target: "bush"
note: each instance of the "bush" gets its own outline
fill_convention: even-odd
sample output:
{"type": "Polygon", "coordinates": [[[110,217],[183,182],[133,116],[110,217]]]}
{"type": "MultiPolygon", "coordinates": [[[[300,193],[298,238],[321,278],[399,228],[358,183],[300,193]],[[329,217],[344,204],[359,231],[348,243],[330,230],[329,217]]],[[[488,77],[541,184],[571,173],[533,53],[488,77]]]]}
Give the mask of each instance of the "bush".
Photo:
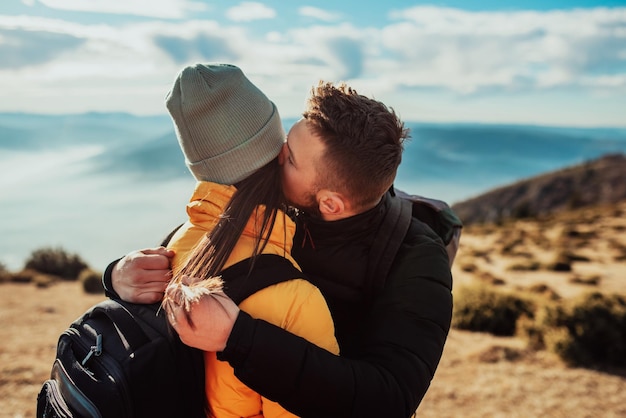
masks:
{"type": "Polygon", "coordinates": [[[90,269],[84,269],[81,273],[79,277],[79,281],[81,282],[83,289],[86,293],[97,294],[104,293],[104,289],[101,278],[101,273],[99,273],[90,269]]]}
{"type": "Polygon", "coordinates": [[[43,273],[57,276],[65,280],[77,280],[80,272],[89,266],[77,255],[68,253],[61,248],[43,248],[34,251],[26,262],[25,269],[31,269],[43,273]]]}
{"type": "Polygon", "coordinates": [[[8,279],[7,280],[13,283],[30,283],[34,281],[36,277],[39,273],[31,269],[24,269],[24,270],[17,272],[8,275],[8,279]]]}
{"type": "Polygon", "coordinates": [[[570,278],[569,282],[573,284],[578,284],[590,286],[596,286],[600,284],[602,278],[598,275],[591,275],[583,277],[577,275],[570,278]]]}
{"type": "Polygon", "coordinates": [[[548,264],[547,269],[557,272],[568,272],[572,270],[572,261],[569,256],[566,252],[560,252],[555,256],[554,261],[548,264]]]}
{"type": "Polygon", "coordinates": [[[583,297],[566,307],[564,317],[556,325],[565,328],[568,332],[569,340],[560,347],[558,354],[567,362],[578,365],[595,364],[604,364],[618,366],[626,366],[626,298],[619,295],[607,295],[597,292],[593,292],[583,297]]]}
{"type": "Polygon", "coordinates": [[[509,293],[493,289],[485,285],[461,287],[455,294],[455,299],[453,317],[453,326],[459,329],[481,332],[486,332],[500,336],[510,336],[515,334],[517,321],[523,314],[533,318],[533,303],[528,299],[519,297],[509,293]]]}
{"type": "Polygon", "coordinates": [[[547,305],[539,309],[533,322],[526,320],[520,322],[521,333],[528,339],[529,346],[536,349],[546,349],[557,354],[570,365],[579,366],[626,366],[626,298],[619,295],[605,295],[598,292],[594,292],[564,304],[556,305],[547,305]]]}
{"type": "Polygon", "coordinates": [[[538,261],[534,260],[527,260],[529,261],[515,263],[508,266],[508,270],[515,271],[536,271],[540,269],[541,265],[538,261]]]}
{"type": "Polygon", "coordinates": [[[0,283],[4,282],[9,280],[10,273],[6,267],[6,266],[4,263],[0,262],[0,283]]]}
{"type": "Polygon", "coordinates": [[[511,215],[512,219],[521,219],[530,218],[536,215],[532,207],[532,204],[526,199],[517,204],[513,209],[511,215]]]}
{"type": "Polygon", "coordinates": [[[537,283],[528,287],[528,291],[533,294],[542,296],[550,300],[555,301],[561,299],[560,295],[557,292],[547,285],[543,283],[537,283]]]}

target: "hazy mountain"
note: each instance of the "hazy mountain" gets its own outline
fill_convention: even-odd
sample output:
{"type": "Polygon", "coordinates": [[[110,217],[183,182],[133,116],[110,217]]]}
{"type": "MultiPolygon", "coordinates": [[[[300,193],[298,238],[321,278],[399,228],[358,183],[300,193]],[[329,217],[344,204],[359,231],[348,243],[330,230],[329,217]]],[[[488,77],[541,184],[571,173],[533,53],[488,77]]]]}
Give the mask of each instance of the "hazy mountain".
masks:
{"type": "MultiPolygon", "coordinates": [[[[79,253],[95,268],[104,268],[109,261],[131,250],[154,245],[173,227],[186,218],[185,207],[193,188],[193,178],[185,166],[169,115],[139,116],[120,113],[94,113],[56,116],[13,113],[0,113],[0,202],[0,230],[4,234],[0,244],[0,261],[12,268],[19,268],[33,250],[46,246],[60,246],[79,253]]],[[[404,191],[445,200],[451,203],[460,202],[520,180],[594,159],[608,153],[626,153],[626,129],[591,128],[587,129],[469,124],[440,124],[408,122],[412,137],[406,145],[403,160],[398,172],[396,187],[404,191]]],[[[294,119],[283,120],[286,131],[293,123],[294,119]]]]}
{"type": "MultiPolygon", "coordinates": [[[[626,129],[588,128],[568,128],[504,125],[464,124],[441,124],[406,122],[411,133],[398,174],[397,187],[414,193],[432,195],[453,202],[464,200],[495,187],[502,186],[517,180],[585,161],[613,152],[626,152],[626,129]]],[[[25,153],[40,151],[53,151],[70,152],[82,147],[91,151],[84,158],[85,174],[98,175],[115,174],[156,181],[172,176],[184,177],[189,175],[183,164],[183,157],[176,140],[171,120],[168,115],[138,116],[122,113],[91,113],[71,115],[38,115],[15,113],[0,113],[0,149],[11,153],[25,153]]],[[[286,119],[284,123],[286,131],[296,120],[286,119]]]]}

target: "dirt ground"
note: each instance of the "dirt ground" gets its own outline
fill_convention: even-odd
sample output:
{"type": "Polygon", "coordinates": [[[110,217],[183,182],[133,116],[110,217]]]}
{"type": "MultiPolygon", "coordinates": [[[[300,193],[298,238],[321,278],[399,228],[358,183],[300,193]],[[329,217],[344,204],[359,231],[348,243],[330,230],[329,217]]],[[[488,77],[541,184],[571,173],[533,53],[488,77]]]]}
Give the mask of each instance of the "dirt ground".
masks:
{"type": "Polygon", "coordinates": [[[36,410],[36,397],[43,382],[48,378],[56,350],[56,344],[59,334],[75,319],[90,306],[104,299],[103,295],[86,295],[77,282],[60,282],[47,288],[38,288],[31,284],[18,284],[10,283],[0,284],[0,418],[34,417],[36,410]]]}
{"type": "MultiPolygon", "coordinates": [[[[417,417],[510,418],[518,417],[583,418],[597,418],[626,417],[626,374],[619,372],[611,374],[588,369],[566,367],[553,353],[526,351],[523,341],[513,337],[499,337],[452,329],[439,368],[430,389],[418,410],[417,417]]],[[[537,283],[546,284],[563,297],[572,297],[589,290],[626,293],[626,204],[601,210],[584,211],[539,223],[528,221],[495,228],[468,228],[464,231],[461,248],[453,269],[456,287],[478,280],[487,280],[512,289],[521,289],[537,283]],[[572,271],[556,272],[545,269],[522,271],[510,267],[515,264],[527,263],[531,260],[546,264],[562,250],[574,251],[580,260],[572,264],[572,271]]],[[[61,282],[46,288],[37,288],[34,284],[0,283],[0,418],[34,417],[36,396],[44,380],[48,377],[55,352],[58,335],[87,308],[105,297],[85,294],[76,282],[61,282]]]]}

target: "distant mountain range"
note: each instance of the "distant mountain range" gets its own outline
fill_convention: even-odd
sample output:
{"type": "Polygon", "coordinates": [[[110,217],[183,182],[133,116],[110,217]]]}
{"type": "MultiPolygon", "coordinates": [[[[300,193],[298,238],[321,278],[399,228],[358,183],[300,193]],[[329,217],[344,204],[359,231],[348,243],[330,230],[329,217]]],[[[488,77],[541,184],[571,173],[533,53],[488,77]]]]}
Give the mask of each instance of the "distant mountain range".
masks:
{"type": "Polygon", "coordinates": [[[610,154],[597,159],[540,175],[489,191],[476,197],[453,205],[453,209],[465,224],[495,222],[508,218],[523,218],[554,213],[564,210],[618,202],[626,200],[626,154],[610,154]]]}
{"type": "MultiPolygon", "coordinates": [[[[406,144],[402,163],[398,171],[396,186],[409,192],[434,197],[455,203],[517,180],[599,157],[608,153],[626,152],[626,129],[608,128],[578,128],[512,125],[429,123],[407,121],[406,126],[410,129],[411,137],[406,144]]],[[[157,182],[174,178],[185,179],[190,177],[175,136],[172,122],[169,115],[139,116],[122,113],[95,113],[47,115],[15,113],[0,113],[0,152],[32,155],[37,158],[47,152],[74,152],[87,149],[81,169],[84,175],[122,175],[133,181],[157,182]]],[[[286,132],[296,119],[284,119],[283,122],[286,132]]]]}
{"type": "MultiPolygon", "coordinates": [[[[78,251],[90,265],[102,269],[112,260],[129,251],[153,245],[185,218],[185,207],[195,183],[186,166],[169,115],[139,116],[122,113],[95,113],[60,115],[44,115],[17,113],[0,113],[0,229],[3,235],[0,241],[0,262],[17,270],[33,250],[47,246],[61,246],[69,251],[78,251]]],[[[604,155],[626,153],[626,128],[580,128],[510,125],[435,123],[405,121],[412,134],[407,144],[394,186],[401,190],[454,203],[473,198],[489,191],[546,173],[595,160],[604,155]]],[[[497,199],[470,211],[471,204],[457,205],[466,223],[514,212],[518,214],[538,212],[537,199],[550,207],[559,203],[572,205],[596,199],[563,183],[534,192],[529,191],[501,200],[497,199]],[[557,197],[548,200],[549,191],[557,197]]],[[[590,192],[598,193],[610,183],[614,194],[619,185],[598,180],[601,171],[597,170],[586,179],[590,192]]],[[[283,119],[283,125],[287,131],[295,120],[283,119]]]]}

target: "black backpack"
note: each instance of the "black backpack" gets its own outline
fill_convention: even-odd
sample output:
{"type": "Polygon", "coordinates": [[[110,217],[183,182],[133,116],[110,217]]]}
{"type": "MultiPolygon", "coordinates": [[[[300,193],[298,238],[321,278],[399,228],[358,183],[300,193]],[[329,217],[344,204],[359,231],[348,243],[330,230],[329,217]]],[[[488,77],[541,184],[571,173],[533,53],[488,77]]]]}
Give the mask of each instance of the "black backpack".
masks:
{"type": "MultiPolygon", "coordinates": [[[[160,305],[139,305],[117,300],[106,300],[93,306],[74,322],[60,336],[50,379],[44,383],[37,400],[37,418],[76,417],[128,418],[161,417],[206,417],[203,356],[201,351],[184,345],[170,326],[160,305]]],[[[237,303],[264,287],[304,275],[283,257],[272,255],[259,255],[256,260],[252,272],[247,259],[222,271],[226,293],[237,303]]]]}
{"type": "MultiPolygon", "coordinates": [[[[439,200],[418,195],[411,195],[397,189],[392,189],[391,193],[401,199],[393,199],[391,212],[398,213],[403,210],[397,208],[401,205],[404,205],[404,212],[408,211],[412,217],[416,218],[430,227],[441,239],[446,249],[449,259],[449,265],[452,266],[459,247],[461,232],[463,225],[461,221],[452,209],[446,202],[439,200]]],[[[402,227],[398,226],[395,233],[407,232],[409,222],[407,216],[399,215],[398,225],[407,225],[402,227]]],[[[393,218],[393,215],[388,215],[388,219],[393,218]]]]}
{"type": "Polygon", "coordinates": [[[376,237],[368,256],[368,264],[366,282],[366,287],[376,290],[382,288],[398,251],[409,228],[413,217],[430,227],[442,241],[447,251],[450,268],[453,263],[459,247],[462,225],[461,221],[446,202],[417,195],[410,195],[393,187],[388,191],[391,195],[389,208],[381,226],[376,233],[376,237]]]}

